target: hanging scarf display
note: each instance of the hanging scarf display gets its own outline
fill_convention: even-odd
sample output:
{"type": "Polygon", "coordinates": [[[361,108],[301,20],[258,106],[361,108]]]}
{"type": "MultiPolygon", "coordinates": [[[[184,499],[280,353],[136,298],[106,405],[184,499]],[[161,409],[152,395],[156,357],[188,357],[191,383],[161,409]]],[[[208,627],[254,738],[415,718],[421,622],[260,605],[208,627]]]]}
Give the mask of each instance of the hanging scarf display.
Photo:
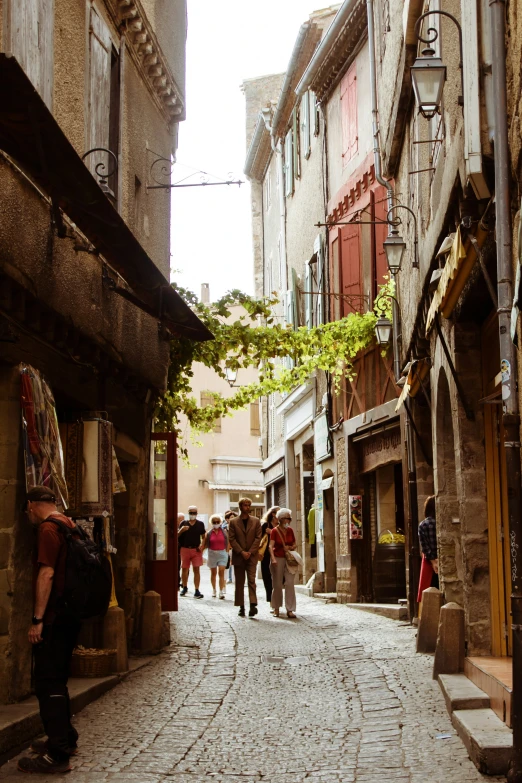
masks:
{"type": "Polygon", "coordinates": [[[21,403],[26,485],[27,490],[36,485],[48,486],[56,495],[58,505],[63,511],[68,507],[68,493],[65,479],[62,446],[56,413],[54,397],[49,386],[37,370],[23,363],[20,367],[21,387],[21,403]]]}

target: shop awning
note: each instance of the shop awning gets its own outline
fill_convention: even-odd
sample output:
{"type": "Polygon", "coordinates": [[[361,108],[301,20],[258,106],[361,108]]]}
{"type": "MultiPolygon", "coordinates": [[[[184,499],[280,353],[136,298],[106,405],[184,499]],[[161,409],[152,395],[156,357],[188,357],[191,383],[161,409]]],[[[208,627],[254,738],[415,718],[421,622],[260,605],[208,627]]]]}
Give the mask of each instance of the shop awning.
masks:
{"type": "Polygon", "coordinates": [[[174,333],[200,341],[212,339],[212,334],[172,287],[151,259],[95,180],[14,57],[0,54],[0,149],[9,155],[51,200],[56,220],[60,222],[60,209],[76,225],[94,247],[131,288],[132,292],[118,285],[118,292],[153,316],[161,320],[174,333]]]}
{"type": "MultiPolygon", "coordinates": [[[[443,269],[429,309],[426,321],[426,335],[431,330],[436,314],[440,312],[445,318],[449,318],[454,308],[477,259],[476,250],[468,239],[463,243],[459,226],[456,232],[443,269]]],[[[479,223],[476,235],[478,246],[482,247],[487,235],[486,231],[481,228],[479,223]]]]}
{"type": "Polygon", "coordinates": [[[396,413],[400,410],[407,397],[415,397],[418,392],[421,388],[424,381],[429,372],[431,365],[431,359],[428,357],[422,359],[414,360],[411,364],[408,375],[395,409],[396,413]]]}
{"type": "Polygon", "coordinates": [[[262,494],[264,495],[265,489],[264,485],[255,485],[233,484],[209,483],[208,487],[210,490],[239,492],[246,493],[246,492],[262,494]]]}

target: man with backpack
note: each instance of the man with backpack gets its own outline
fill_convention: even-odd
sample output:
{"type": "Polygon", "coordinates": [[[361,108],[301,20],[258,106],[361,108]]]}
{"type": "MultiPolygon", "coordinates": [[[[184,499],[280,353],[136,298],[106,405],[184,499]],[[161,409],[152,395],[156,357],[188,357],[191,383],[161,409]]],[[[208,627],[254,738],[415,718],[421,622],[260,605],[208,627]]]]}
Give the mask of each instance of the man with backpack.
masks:
{"type": "Polygon", "coordinates": [[[28,635],[29,641],[33,646],[34,686],[39,703],[41,719],[48,739],[33,742],[31,749],[38,755],[19,759],[18,768],[22,772],[47,774],[64,773],[70,770],[69,757],[77,752],[78,733],[71,723],[70,701],[67,685],[72,655],[81,625],[81,619],[106,611],[110,595],[110,572],[107,568],[108,562],[99,549],[73,521],[58,511],[54,494],[48,487],[34,486],[27,494],[26,512],[30,522],[37,530],[37,553],[35,568],[34,613],[28,635]]]}

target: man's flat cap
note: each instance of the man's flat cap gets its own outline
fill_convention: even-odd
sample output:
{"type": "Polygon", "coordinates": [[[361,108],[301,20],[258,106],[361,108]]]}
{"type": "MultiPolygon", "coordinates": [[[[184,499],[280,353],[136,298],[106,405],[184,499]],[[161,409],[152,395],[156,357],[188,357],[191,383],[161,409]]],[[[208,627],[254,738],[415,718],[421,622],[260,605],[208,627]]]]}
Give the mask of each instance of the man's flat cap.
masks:
{"type": "Polygon", "coordinates": [[[38,485],[31,488],[27,493],[27,500],[33,502],[45,502],[56,503],[56,497],[50,488],[43,486],[38,486],[38,485]]]}

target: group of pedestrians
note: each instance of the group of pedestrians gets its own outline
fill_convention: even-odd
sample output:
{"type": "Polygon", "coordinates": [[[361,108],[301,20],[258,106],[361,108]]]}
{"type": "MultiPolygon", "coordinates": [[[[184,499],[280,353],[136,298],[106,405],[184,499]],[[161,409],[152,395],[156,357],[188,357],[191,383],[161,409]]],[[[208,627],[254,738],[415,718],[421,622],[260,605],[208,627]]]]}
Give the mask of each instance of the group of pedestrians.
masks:
{"type": "Polygon", "coordinates": [[[252,502],[250,498],[242,498],[239,502],[239,515],[229,509],[224,515],[224,520],[218,513],[210,516],[210,528],[206,530],[205,525],[197,516],[197,506],[189,506],[187,521],[182,513],[178,515],[178,535],[181,571],[181,596],[187,595],[189,571],[192,565],[194,580],[194,597],[200,599],[204,597],[200,590],[200,568],[203,564],[203,551],[208,550],[207,561],[211,574],[212,596],[224,599],[226,595],[226,568],[233,569],[235,581],[235,606],[239,607],[239,616],[245,617],[245,582],[247,583],[249,606],[248,617],[255,617],[258,613],[256,581],[257,565],[261,562],[261,572],[271,613],[278,618],[283,602],[283,590],[287,616],[292,619],[296,617],[296,600],[294,583],[300,560],[296,552],[296,538],[291,526],[292,517],[290,509],[272,507],[261,521],[251,513],[252,502]]]}

